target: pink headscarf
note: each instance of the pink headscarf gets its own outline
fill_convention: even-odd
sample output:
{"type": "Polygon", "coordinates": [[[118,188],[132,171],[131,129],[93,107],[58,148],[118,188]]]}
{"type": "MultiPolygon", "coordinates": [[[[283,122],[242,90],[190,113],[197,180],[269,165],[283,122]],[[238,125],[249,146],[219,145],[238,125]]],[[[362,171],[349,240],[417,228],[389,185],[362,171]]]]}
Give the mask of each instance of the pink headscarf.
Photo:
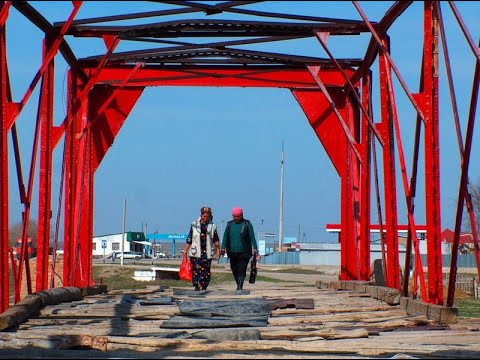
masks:
{"type": "Polygon", "coordinates": [[[243,215],[243,211],[242,208],[238,207],[234,207],[232,210],[232,215],[237,216],[243,215]]]}

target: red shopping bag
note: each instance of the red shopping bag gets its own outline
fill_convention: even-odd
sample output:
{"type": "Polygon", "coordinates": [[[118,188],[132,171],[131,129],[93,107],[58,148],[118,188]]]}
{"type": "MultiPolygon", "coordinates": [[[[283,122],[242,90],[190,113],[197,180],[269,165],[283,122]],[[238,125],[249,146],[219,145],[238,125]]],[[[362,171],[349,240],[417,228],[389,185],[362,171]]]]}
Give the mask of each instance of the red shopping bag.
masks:
{"type": "Polygon", "coordinates": [[[190,261],[188,257],[184,256],[181,263],[179,271],[179,276],[180,280],[188,281],[192,281],[192,266],[190,261]]]}

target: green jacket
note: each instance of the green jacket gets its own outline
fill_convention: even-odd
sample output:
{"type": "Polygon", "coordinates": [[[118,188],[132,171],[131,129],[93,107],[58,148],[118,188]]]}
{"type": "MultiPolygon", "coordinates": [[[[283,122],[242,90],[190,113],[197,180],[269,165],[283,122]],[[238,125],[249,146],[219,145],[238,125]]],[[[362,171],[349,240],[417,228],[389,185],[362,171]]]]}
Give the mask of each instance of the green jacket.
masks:
{"type": "Polygon", "coordinates": [[[232,220],[227,223],[225,231],[223,235],[222,245],[222,249],[225,249],[228,257],[230,257],[231,253],[243,253],[250,258],[252,255],[252,247],[257,250],[258,249],[252,224],[249,220],[243,218],[242,222],[238,223],[238,224],[232,220]]]}

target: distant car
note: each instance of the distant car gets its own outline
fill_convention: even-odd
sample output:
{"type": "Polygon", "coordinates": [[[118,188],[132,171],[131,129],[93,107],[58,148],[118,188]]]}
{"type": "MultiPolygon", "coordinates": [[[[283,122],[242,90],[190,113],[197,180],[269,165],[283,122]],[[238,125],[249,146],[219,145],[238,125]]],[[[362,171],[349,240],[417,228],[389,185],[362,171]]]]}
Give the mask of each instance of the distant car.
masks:
{"type": "Polygon", "coordinates": [[[164,253],[157,253],[156,256],[158,258],[164,258],[168,256],[164,253]]]}
{"type": "Polygon", "coordinates": [[[142,258],[143,258],[143,253],[133,252],[125,252],[122,254],[123,253],[118,253],[117,256],[121,259],[123,256],[123,259],[131,259],[138,260],[142,258]]]}

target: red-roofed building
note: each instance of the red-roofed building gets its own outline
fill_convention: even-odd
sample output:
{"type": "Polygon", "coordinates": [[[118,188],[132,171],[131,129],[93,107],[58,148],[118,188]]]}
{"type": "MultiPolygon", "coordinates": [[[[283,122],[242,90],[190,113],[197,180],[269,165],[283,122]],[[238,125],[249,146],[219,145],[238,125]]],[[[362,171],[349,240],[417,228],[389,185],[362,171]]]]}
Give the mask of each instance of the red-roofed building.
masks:
{"type": "MultiPolygon", "coordinates": [[[[460,233],[459,240],[459,252],[463,254],[467,254],[473,252],[475,249],[473,237],[472,233],[460,233]]],[[[441,234],[441,241],[447,243],[451,246],[453,244],[454,236],[454,231],[447,228],[441,234]]]]}

